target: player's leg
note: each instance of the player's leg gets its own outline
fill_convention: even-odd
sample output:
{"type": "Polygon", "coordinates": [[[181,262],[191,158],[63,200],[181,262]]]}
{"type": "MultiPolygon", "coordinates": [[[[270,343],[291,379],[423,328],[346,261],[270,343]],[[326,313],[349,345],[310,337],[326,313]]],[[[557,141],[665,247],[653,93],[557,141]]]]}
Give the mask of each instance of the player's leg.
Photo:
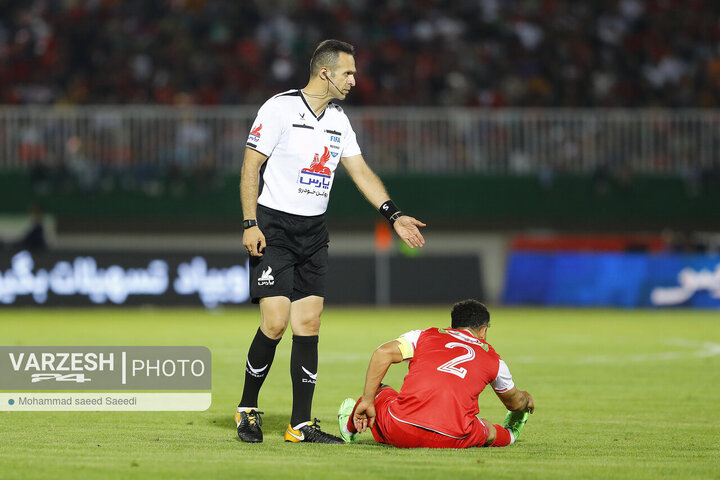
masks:
{"type": "Polygon", "coordinates": [[[505,447],[514,443],[515,439],[511,431],[499,425],[491,423],[484,419],[490,433],[487,440],[483,446],[488,447],[505,447]]]}
{"type": "Polygon", "coordinates": [[[311,420],[312,403],[318,372],[318,349],[320,318],[323,310],[328,263],[327,252],[327,231],[322,221],[312,220],[308,226],[308,232],[320,232],[316,235],[308,235],[311,240],[303,251],[308,254],[295,268],[290,322],[293,332],[293,341],[290,366],[293,389],[293,406],[290,424],[286,432],[285,441],[295,442],[299,441],[321,443],[344,443],[343,439],[320,431],[317,419],[311,420]]]}
{"type": "Polygon", "coordinates": [[[293,389],[293,408],[290,422],[293,426],[311,420],[311,410],[318,371],[318,350],[320,318],[323,308],[324,298],[317,296],[309,296],[292,302],[291,307],[290,320],[293,333],[293,339],[290,363],[291,374],[293,389]]]}
{"type": "Polygon", "coordinates": [[[238,435],[242,440],[255,443],[262,441],[263,437],[260,428],[262,424],[258,407],[258,398],[260,390],[270,370],[274,359],[276,348],[289,323],[290,315],[290,296],[292,292],[293,270],[294,257],[286,249],[267,247],[263,256],[251,258],[250,285],[251,296],[254,303],[260,303],[260,325],[250,346],[246,360],[245,379],[242,398],[236,413],[236,422],[238,435]]]}
{"type": "Polygon", "coordinates": [[[269,372],[274,359],[276,349],[289,322],[290,312],[290,298],[277,296],[260,299],[261,324],[257,331],[249,349],[246,362],[245,379],[242,398],[238,407],[236,415],[237,434],[244,441],[254,443],[262,442],[263,436],[260,428],[262,421],[258,407],[258,398],[260,390],[269,372]]]}
{"type": "MultiPolygon", "coordinates": [[[[378,443],[388,443],[383,432],[385,428],[385,421],[388,414],[388,405],[397,397],[398,392],[388,385],[381,383],[375,398],[375,403],[376,417],[374,426],[371,428],[371,432],[378,443]]],[[[354,424],[353,419],[355,410],[361,399],[346,398],[341,404],[338,413],[338,424],[341,436],[346,442],[354,443],[358,441],[359,434],[354,424]]]]}
{"type": "Polygon", "coordinates": [[[488,427],[488,436],[484,446],[497,447],[503,447],[513,444],[519,436],[526,422],[529,415],[529,411],[520,411],[516,412],[508,412],[502,426],[491,423],[485,419],[480,420],[488,427]]]}
{"type": "Polygon", "coordinates": [[[486,440],[482,446],[487,447],[491,446],[495,441],[497,437],[497,425],[493,424],[483,417],[480,421],[486,428],[488,432],[486,440]]]}
{"type": "Polygon", "coordinates": [[[290,320],[293,333],[293,339],[290,366],[293,389],[293,404],[291,420],[285,435],[285,440],[291,442],[338,443],[345,443],[342,439],[326,433],[320,430],[317,419],[313,420],[311,414],[312,404],[318,371],[318,346],[320,318],[323,308],[323,297],[311,295],[292,302],[290,320]]]}
{"type": "Polygon", "coordinates": [[[324,307],[324,299],[322,296],[310,295],[293,301],[290,305],[290,324],[294,335],[299,336],[319,336],[320,320],[324,307]]]}
{"type": "Polygon", "coordinates": [[[266,378],[274,359],[276,348],[289,323],[291,306],[289,298],[282,296],[261,298],[260,303],[261,324],[250,347],[247,358],[245,383],[241,402],[241,406],[257,406],[257,400],[260,389],[266,378]]]}

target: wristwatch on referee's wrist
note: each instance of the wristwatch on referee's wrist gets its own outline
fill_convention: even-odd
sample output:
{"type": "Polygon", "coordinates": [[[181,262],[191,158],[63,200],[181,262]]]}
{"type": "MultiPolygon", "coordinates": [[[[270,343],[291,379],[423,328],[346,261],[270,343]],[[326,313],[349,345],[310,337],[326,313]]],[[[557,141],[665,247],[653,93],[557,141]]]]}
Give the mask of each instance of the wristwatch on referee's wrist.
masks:
{"type": "Polygon", "coordinates": [[[257,226],[258,224],[256,219],[245,219],[247,220],[243,220],[243,229],[245,230],[254,226],[257,226]]]}

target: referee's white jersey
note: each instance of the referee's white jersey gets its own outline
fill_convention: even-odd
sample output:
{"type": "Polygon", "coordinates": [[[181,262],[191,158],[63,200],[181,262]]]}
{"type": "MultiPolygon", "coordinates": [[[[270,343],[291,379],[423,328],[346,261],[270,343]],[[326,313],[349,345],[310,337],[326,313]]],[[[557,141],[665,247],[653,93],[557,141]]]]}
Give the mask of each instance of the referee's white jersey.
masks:
{"type": "Polygon", "coordinates": [[[335,171],[341,158],[359,155],[361,151],[357,143],[355,134],[346,115],[338,105],[330,103],[321,114],[316,116],[300,90],[291,90],[272,97],[262,105],[254,122],[246,145],[268,157],[261,168],[258,204],[277,210],[296,215],[311,216],[322,214],[326,211],[335,171]]]}

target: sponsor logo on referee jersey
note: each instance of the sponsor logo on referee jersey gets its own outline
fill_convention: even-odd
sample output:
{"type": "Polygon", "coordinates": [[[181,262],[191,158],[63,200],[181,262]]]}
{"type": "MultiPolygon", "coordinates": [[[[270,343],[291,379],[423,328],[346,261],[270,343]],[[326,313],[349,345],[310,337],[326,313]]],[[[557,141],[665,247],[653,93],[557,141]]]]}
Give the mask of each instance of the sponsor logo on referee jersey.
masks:
{"type": "Polygon", "coordinates": [[[250,133],[249,136],[248,140],[250,141],[257,142],[260,140],[261,134],[262,124],[257,125],[259,126],[253,128],[250,133]]]}
{"type": "Polygon", "coordinates": [[[271,275],[272,269],[269,265],[266,270],[262,271],[261,275],[258,279],[258,285],[261,286],[265,285],[269,286],[274,285],[274,276],[271,275]]]}
{"type": "MultiPolygon", "coordinates": [[[[327,147],[324,147],[324,151],[322,155],[316,153],[309,167],[301,169],[298,178],[298,183],[314,188],[312,189],[300,189],[300,193],[314,193],[314,189],[329,190],[331,183],[331,169],[325,165],[331,157],[331,153],[327,147]]],[[[333,154],[335,157],[337,154],[333,154]]]]}

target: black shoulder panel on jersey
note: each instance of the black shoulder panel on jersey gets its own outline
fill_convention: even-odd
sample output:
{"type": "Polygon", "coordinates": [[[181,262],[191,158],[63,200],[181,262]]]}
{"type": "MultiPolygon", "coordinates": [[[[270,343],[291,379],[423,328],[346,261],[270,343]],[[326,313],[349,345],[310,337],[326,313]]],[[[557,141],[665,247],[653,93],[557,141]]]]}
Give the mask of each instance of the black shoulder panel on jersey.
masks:
{"type": "Polygon", "coordinates": [[[283,93],[276,95],[276,97],[287,96],[300,96],[300,91],[299,89],[297,90],[291,91],[283,93]]]}

